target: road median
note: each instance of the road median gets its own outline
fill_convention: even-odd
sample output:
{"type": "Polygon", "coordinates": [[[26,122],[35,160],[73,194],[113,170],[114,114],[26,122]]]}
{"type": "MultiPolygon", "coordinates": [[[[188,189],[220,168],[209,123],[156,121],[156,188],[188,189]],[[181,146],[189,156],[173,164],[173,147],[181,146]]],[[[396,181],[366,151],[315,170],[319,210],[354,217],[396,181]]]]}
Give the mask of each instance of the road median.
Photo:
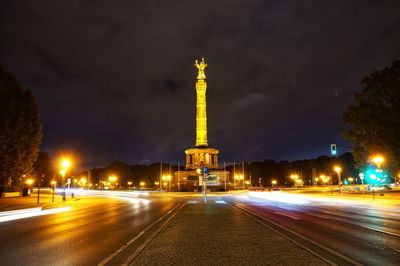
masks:
{"type": "Polygon", "coordinates": [[[193,200],[186,204],[165,227],[129,265],[259,265],[263,264],[274,265],[328,265],[324,261],[273,231],[269,230],[241,211],[223,202],[210,199],[206,206],[199,200],[193,200]]]}

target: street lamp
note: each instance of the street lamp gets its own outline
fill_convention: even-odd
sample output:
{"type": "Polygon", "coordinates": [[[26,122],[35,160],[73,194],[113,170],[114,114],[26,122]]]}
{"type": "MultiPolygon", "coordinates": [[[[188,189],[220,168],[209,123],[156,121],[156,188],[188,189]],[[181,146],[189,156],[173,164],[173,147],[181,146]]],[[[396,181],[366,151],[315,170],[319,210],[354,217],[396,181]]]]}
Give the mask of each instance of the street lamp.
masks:
{"type": "Polygon", "coordinates": [[[53,179],[50,183],[52,187],[53,192],[52,195],[52,202],[54,202],[55,190],[57,182],[54,180],[53,179]]]}
{"type": "Polygon", "coordinates": [[[80,182],[85,189],[87,183],[87,179],[85,177],[81,177],[80,180],[80,182]]]}
{"type": "Polygon", "coordinates": [[[34,180],[32,179],[28,179],[24,182],[29,186],[31,186],[34,182],[34,180]]]}
{"type": "Polygon", "coordinates": [[[382,156],[380,155],[376,155],[372,157],[372,162],[376,165],[379,170],[382,164],[385,160],[386,159],[382,156]]]}
{"type": "Polygon", "coordinates": [[[338,177],[339,193],[341,193],[341,177],[340,172],[341,174],[342,168],[339,166],[335,166],[334,169],[335,172],[337,173],[338,177]]]}
{"type": "Polygon", "coordinates": [[[275,179],[271,181],[271,187],[273,188],[274,185],[277,185],[277,179],[276,181],[275,179]]]}
{"type": "Polygon", "coordinates": [[[114,185],[118,185],[118,183],[116,183],[117,179],[118,178],[114,175],[112,175],[108,177],[108,179],[112,187],[113,182],[114,183],[116,184],[114,185]]]}
{"type": "Polygon", "coordinates": [[[140,186],[142,189],[145,185],[145,182],[140,182],[140,186]]]}
{"type": "Polygon", "coordinates": [[[169,186],[169,189],[167,190],[171,191],[171,175],[168,175],[167,178],[169,186]]]}
{"type": "MultiPolygon", "coordinates": [[[[244,177],[241,173],[241,175],[239,175],[239,179],[242,180],[243,188],[244,190],[244,177]]],[[[240,185],[240,182],[239,183],[240,185]]]]}
{"type": "Polygon", "coordinates": [[[64,181],[66,173],[66,169],[61,169],[60,172],[61,177],[62,175],[62,180],[61,185],[63,188],[64,182],[64,181]]]}
{"type": "Polygon", "coordinates": [[[299,175],[295,174],[291,174],[290,177],[293,181],[295,185],[297,182],[298,184],[297,180],[299,179],[299,175]]]}

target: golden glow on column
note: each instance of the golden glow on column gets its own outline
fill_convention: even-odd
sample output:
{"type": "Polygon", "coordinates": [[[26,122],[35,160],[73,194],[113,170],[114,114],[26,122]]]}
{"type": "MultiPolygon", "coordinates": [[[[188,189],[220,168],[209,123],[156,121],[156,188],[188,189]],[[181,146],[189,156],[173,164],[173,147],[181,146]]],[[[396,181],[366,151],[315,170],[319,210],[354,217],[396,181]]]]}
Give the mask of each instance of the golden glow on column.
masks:
{"type": "Polygon", "coordinates": [[[208,146],[207,133],[207,123],[206,100],[206,94],[207,84],[205,80],[206,78],[205,73],[205,69],[207,66],[203,57],[202,60],[199,64],[197,59],[195,62],[195,66],[197,67],[198,71],[196,86],[197,99],[196,104],[196,146],[208,146]]]}

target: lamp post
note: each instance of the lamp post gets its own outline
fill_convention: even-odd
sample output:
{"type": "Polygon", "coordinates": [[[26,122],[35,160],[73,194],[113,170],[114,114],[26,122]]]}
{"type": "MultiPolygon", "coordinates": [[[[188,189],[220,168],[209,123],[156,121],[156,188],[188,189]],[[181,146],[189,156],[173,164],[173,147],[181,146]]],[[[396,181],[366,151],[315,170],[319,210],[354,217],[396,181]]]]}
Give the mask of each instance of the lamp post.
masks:
{"type": "Polygon", "coordinates": [[[52,202],[54,202],[55,191],[56,183],[58,183],[54,180],[51,181],[52,191],[53,189],[52,193],[53,191],[52,196],[52,202]]]}
{"type": "Polygon", "coordinates": [[[335,172],[337,173],[338,177],[339,193],[341,193],[341,182],[342,184],[341,180],[341,176],[340,174],[342,170],[342,168],[338,166],[335,166],[334,169],[335,172]]]}
{"type": "Polygon", "coordinates": [[[116,183],[117,179],[118,179],[117,176],[113,175],[111,175],[111,177],[110,175],[108,179],[110,183],[111,188],[114,182],[115,186],[119,183],[116,183]]]}
{"type": "Polygon", "coordinates": [[[271,181],[271,188],[273,188],[273,186],[277,184],[277,179],[276,181],[275,179],[271,181]]]}
{"type": "Polygon", "coordinates": [[[168,175],[167,177],[169,189],[167,190],[171,191],[171,175],[168,175]]]}

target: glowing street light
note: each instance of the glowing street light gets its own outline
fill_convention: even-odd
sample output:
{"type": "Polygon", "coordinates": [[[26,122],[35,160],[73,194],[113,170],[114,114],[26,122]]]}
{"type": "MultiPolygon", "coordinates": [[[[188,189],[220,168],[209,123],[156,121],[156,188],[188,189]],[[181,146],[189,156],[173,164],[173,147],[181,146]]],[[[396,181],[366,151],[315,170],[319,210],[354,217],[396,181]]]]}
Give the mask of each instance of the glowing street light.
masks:
{"type": "Polygon", "coordinates": [[[271,182],[271,187],[274,187],[272,186],[277,185],[277,180],[273,179],[271,182]]]}
{"type": "Polygon", "coordinates": [[[140,182],[140,186],[143,188],[145,186],[145,182],[140,182]]]}
{"type": "Polygon", "coordinates": [[[34,182],[34,180],[32,179],[28,179],[24,182],[29,186],[31,186],[34,182]]]}
{"type": "Polygon", "coordinates": [[[113,175],[109,176],[108,180],[111,182],[116,182],[117,181],[117,177],[113,175]]]}
{"type": "Polygon", "coordinates": [[[66,169],[66,170],[70,168],[71,164],[70,160],[68,159],[62,159],[61,164],[62,169],[66,169]]]}
{"type": "Polygon", "coordinates": [[[376,165],[379,170],[382,164],[385,160],[386,159],[382,156],[380,155],[376,155],[372,157],[372,162],[376,165]]]}
{"type": "Polygon", "coordinates": [[[339,193],[341,193],[341,177],[340,172],[341,174],[342,168],[339,166],[334,166],[334,171],[337,173],[338,177],[339,193]]]}

